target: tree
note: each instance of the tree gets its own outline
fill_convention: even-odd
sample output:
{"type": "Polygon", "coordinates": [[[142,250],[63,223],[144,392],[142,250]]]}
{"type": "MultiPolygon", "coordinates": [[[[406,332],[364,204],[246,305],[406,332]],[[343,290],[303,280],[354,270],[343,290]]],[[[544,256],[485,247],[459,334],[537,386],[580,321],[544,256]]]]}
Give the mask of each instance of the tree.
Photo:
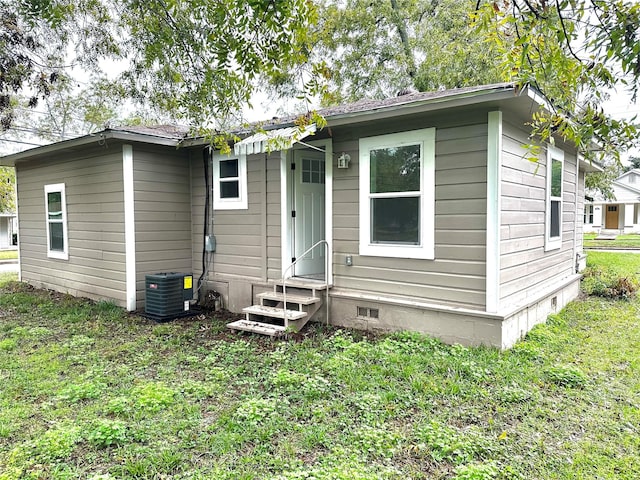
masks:
{"type": "Polygon", "coordinates": [[[114,56],[122,53],[114,35],[115,28],[107,6],[97,0],[4,0],[0,8],[0,131],[7,129],[14,120],[14,110],[18,105],[20,96],[28,96],[28,106],[32,108],[50,95],[55,84],[66,75],[71,68],[81,66],[86,69],[95,70],[98,66],[98,60],[107,56],[114,56]],[[71,51],[75,52],[74,56],[68,55],[71,51]]]}
{"type": "Polygon", "coordinates": [[[630,164],[624,168],[624,172],[631,171],[629,170],[636,169],[640,169],[640,157],[637,157],[633,156],[635,157],[631,157],[627,160],[629,160],[630,164]]]}
{"type": "MultiPolygon", "coordinates": [[[[31,107],[50,95],[52,86],[69,67],[77,65],[91,69],[98,69],[98,61],[104,58],[119,58],[128,66],[117,82],[127,96],[161,109],[194,126],[214,126],[250,100],[257,78],[271,79],[307,60],[309,27],[316,17],[316,8],[311,0],[153,0],[6,0],[2,7],[3,21],[0,32],[0,78],[5,79],[0,86],[0,111],[6,127],[12,122],[11,107],[19,93],[30,89],[31,107]],[[72,60],[46,55],[51,51],[67,53],[72,46],[77,55],[72,60]],[[38,38],[48,38],[47,46],[39,42],[38,38]]],[[[321,87],[314,77],[306,80],[302,87],[313,94],[321,87]]]]}
{"type": "Polygon", "coordinates": [[[559,135],[575,143],[583,153],[601,159],[612,157],[618,159],[621,152],[637,143],[638,129],[635,120],[614,120],[603,111],[602,104],[614,89],[627,91],[634,99],[640,87],[640,3],[620,0],[507,0],[493,1],[479,0],[476,24],[497,47],[504,62],[502,67],[505,75],[520,85],[532,85],[542,92],[553,104],[550,112],[537,114],[532,124],[532,136],[537,144],[552,142],[554,135],[559,135]]]}
{"type": "Polygon", "coordinates": [[[10,213],[16,212],[15,205],[15,170],[11,167],[0,167],[0,213],[12,212],[10,213]]]}
{"type": "MultiPolygon", "coordinates": [[[[310,0],[219,0],[215,2],[196,0],[169,1],[165,0],[123,0],[118,2],[121,25],[128,35],[125,45],[131,56],[131,66],[124,77],[136,98],[148,100],[194,125],[216,126],[216,122],[232,113],[250,100],[257,80],[278,77],[295,65],[306,61],[308,54],[307,36],[317,11],[310,0]]],[[[317,84],[313,80],[304,86],[308,89],[315,89],[317,84]]]]}
{"type": "MultiPolygon", "coordinates": [[[[472,0],[388,0],[373,2],[369,0],[325,0],[320,3],[319,21],[310,38],[314,45],[313,58],[318,64],[326,60],[326,68],[320,71],[330,78],[330,96],[325,100],[329,103],[357,100],[364,97],[382,98],[392,96],[405,89],[433,90],[496,82],[500,80],[498,55],[492,45],[485,42],[481,34],[469,28],[470,16],[476,3],[472,0]]],[[[291,79],[281,78],[280,86],[284,92],[291,79]]]]}

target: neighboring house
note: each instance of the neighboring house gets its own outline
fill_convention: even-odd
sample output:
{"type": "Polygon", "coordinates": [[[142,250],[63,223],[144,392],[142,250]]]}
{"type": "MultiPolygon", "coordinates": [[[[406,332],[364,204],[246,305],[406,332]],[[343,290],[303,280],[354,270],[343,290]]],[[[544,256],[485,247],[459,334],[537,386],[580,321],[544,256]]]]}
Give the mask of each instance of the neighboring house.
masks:
{"type": "MultiPolygon", "coordinates": [[[[212,152],[202,139],[185,137],[180,129],[136,127],[113,129],[3,157],[0,164],[16,166],[19,214],[21,279],[32,284],[93,298],[109,298],[130,310],[144,308],[145,274],[163,272],[193,272],[196,281],[205,269],[203,289],[219,291],[227,308],[236,313],[257,302],[268,306],[247,314],[255,328],[273,334],[285,328],[268,323],[266,316],[281,317],[282,293],[275,292],[284,273],[296,288],[285,301],[291,310],[317,311],[317,319],[324,320],[323,277],[330,283],[328,313],[332,324],[368,329],[406,329],[429,333],[451,343],[484,344],[507,348],[578,294],[582,253],[582,220],[585,173],[596,168],[581,160],[574,146],[561,141],[542,149],[537,163],[531,162],[522,146],[528,142],[530,115],[547,104],[534,89],[502,84],[362,101],[321,111],[329,126],[312,134],[313,127],[302,132],[284,121],[237,143],[229,156],[212,152]],[[327,240],[308,257],[301,258],[302,252],[319,240],[327,240]],[[278,137],[282,150],[269,149],[268,137],[278,137]],[[262,315],[272,305],[272,315],[262,315]]],[[[297,328],[308,314],[288,312],[290,326],[297,328]]]]}
{"type": "Polygon", "coordinates": [[[13,247],[17,244],[14,241],[14,235],[17,231],[17,219],[15,213],[0,213],[0,249],[8,249],[13,247]]]}
{"type": "Polygon", "coordinates": [[[619,176],[612,184],[614,199],[607,199],[600,193],[592,194],[585,203],[584,214],[584,227],[586,232],[595,232],[599,233],[603,230],[614,230],[620,233],[640,233],[640,169],[633,169],[619,176]]]}

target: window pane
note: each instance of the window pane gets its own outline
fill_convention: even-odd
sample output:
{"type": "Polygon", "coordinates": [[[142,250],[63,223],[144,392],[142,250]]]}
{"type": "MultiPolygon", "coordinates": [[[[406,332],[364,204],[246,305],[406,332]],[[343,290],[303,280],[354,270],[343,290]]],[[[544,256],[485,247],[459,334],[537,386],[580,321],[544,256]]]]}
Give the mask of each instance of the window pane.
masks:
{"type": "Polygon", "coordinates": [[[552,160],[551,183],[551,197],[562,197],[562,162],[554,159],[552,160]]]}
{"type": "Polygon", "coordinates": [[[550,233],[550,237],[553,238],[560,237],[561,214],[560,209],[561,202],[556,200],[552,200],[551,203],[550,233]]]}
{"type": "Polygon", "coordinates": [[[420,236],[419,227],[420,212],[419,205],[420,197],[406,197],[402,198],[371,198],[371,243],[378,243],[407,244],[418,245],[420,236]]]}
{"type": "Polygon", "coordinates": [[[238,177],[238,159],[232,159],[230,160],[223,160],[219,162],[220,167],[220,178],[231,178],[238,177]]]}
{"type": "Polygon", "coordinates": [[[50,250],[55,251],[64,251],[63,223],[54,222],[50,222],[49,225],[50,246],[50,250]]]}
{"type": "Polygon", "coordinates": [[[48,211],[49,219],[62,219],[62,196],[61,192],[47,192],[48,211]]]}
{"type": "Polygon", "coordinates": [[[239,181],[235,180],[237,181],[232,181],[220,182],[220,198],[239,198],[239,181]]]}
{"type": "Polygon", "coordinates": [[[377,193],[420,191],[420,145],[412,145],[408,146],[370,150],[370,193],[377,193]]]}

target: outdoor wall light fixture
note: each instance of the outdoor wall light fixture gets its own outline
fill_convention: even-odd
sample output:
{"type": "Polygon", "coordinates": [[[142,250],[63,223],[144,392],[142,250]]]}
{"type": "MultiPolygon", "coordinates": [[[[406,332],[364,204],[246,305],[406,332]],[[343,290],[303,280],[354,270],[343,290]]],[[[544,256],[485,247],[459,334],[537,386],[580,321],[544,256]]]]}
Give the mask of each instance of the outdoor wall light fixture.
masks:
{"type": "Polygon", "coordinates": [[[350,159],[351,159],[350,155],[346,153],[343,153],[338,157],[337,162],[337,168],[341,169],[345,169],[349,168],[350,159]]]}

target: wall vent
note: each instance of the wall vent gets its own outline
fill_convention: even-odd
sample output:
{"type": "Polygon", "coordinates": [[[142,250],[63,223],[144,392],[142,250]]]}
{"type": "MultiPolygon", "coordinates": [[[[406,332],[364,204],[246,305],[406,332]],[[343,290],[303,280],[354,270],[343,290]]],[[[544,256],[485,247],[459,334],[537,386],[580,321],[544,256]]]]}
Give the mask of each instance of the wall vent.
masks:
{"type": "Polygon", "coordinates": [[[377,319],[379,318],[379,309],[375,308],[366,307],[358,306],[357,309],[357,316],[362,318],[377,319]]]}

